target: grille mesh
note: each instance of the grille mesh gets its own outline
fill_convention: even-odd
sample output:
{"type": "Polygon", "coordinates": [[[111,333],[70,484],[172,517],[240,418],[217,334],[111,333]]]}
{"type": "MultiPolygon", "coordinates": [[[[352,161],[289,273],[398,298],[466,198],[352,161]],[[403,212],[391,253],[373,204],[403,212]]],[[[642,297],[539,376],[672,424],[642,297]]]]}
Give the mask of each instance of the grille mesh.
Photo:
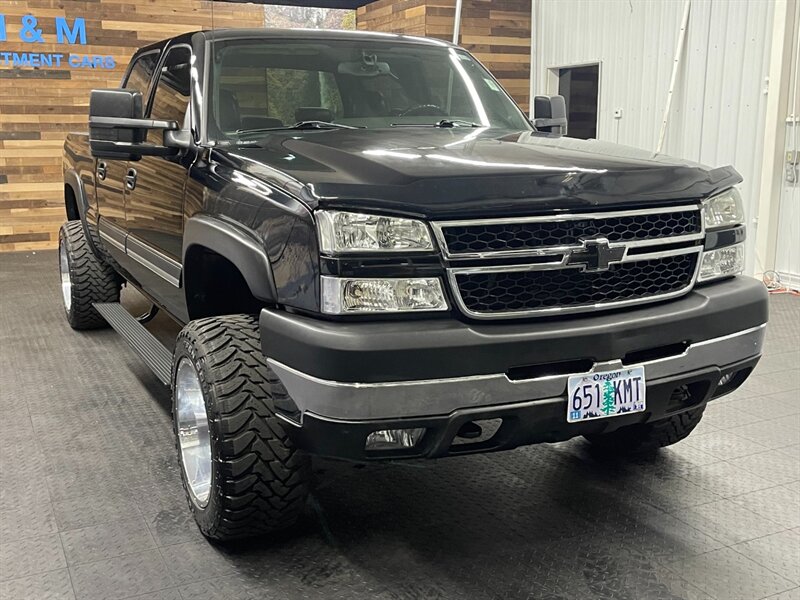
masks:
{"type": "Polygon", "coordinates": [[[691,285],[698,258],[696,253],[613,265],[609,271],[597,272],[584,272],[577,269],[457,274],[456,278],[463,302],[470,311],[477,313],[491,313],[541,310],[558,307],[572,308],[604,303],[641,299],[677,292],[691,285]]]}
{"type": "Polygon", "coordinates": [[[442,232],[450,254],[477,253],[497,251],[526,250],[556,246],[579,245],[581,240],[602,237],[614,242],[647,240],[701,233],[700,212],[696,209],[655,214],[618,216],[610,216],[606,218],[564,221],[560,222],[530,222],[473,224],[460,226],[445,226],[442,232]]]}

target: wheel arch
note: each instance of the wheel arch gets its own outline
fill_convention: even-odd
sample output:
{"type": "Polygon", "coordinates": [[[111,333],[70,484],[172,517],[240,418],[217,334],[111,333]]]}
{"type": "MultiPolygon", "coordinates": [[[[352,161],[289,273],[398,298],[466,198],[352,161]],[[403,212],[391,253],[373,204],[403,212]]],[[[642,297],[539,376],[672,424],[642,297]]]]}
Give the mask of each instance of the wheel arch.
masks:
{"type": "Polygon", "coordinates": [[[85,188],[79,174],[71,168],[64,171],[64,194],[65,208],[68,221],[80,221],[82,225],[90,250],[99,259],[103,260],[103,255],[96,246],[96,237],[89,226],[88,217],[89,206],[85,188]]]}
{"type": "Polygon", "coordinates": [[[263,245],[250,233],[233,225],[208,215],[198,215],[188,219],[185,225],[182,255],[183,259],[183,285],[186,296],[187,311],[192,319],[202,316],[209,316],[206,309],[199,305],[195,294],[196,288],[202,280],[203,269],[207,262],[202,259],[210,254],[220,257],[227,263],[226,269],[232,268],[237,270],[254,301],[264,304],[274,304],[278,299],[271,266],[263,245]]]}

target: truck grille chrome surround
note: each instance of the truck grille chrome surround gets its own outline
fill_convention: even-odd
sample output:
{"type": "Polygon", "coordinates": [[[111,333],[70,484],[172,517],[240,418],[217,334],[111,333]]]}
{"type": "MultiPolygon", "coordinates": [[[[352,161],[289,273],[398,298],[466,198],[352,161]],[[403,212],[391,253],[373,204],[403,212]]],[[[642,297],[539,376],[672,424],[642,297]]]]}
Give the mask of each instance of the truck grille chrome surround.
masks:
{"type": "Polygon", "coordinates": [[[477,319],[494,319],[585,312],[674,298],[687,293],[697,280],[705,231],[699,205],[683,205],[635,210],[550,215],[512,219],[435,222],[433,228],[447,265],[448,280],[457,305],[464,314],[477,319]]]}

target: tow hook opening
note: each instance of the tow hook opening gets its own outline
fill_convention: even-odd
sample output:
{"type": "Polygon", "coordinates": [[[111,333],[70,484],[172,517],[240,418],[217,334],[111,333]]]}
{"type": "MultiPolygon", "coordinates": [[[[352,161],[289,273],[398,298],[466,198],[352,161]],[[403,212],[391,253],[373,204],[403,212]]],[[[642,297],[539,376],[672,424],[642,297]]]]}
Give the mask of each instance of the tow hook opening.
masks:
{"type": "Polygon", "coordinates": [[[500,428],[503,422],[500,417],[495,419],[487,419],[471,421],[463,424],[459,429],[452,442],[452,446],[464,445],[479,444],[492,439],[500,428]]]}

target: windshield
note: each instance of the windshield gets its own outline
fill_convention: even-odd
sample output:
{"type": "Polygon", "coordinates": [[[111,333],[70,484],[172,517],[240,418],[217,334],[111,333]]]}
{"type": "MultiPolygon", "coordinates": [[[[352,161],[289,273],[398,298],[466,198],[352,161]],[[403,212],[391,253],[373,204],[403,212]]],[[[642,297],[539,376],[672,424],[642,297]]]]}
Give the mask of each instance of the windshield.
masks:
{"type": "Polygon", "coordinates": [[[378,128],[413,126],[467,127],[482,126],[514,130],[531,130],[524,115],[487,71],[465,51],[444,46],[439,47],[388,40],[282,40],[237,40],[217,42],[214,46],[209,105],[209,138],[213,140],[235,140],[303,123],[301,127],[332,128],[339,126],[378,128]]]}

